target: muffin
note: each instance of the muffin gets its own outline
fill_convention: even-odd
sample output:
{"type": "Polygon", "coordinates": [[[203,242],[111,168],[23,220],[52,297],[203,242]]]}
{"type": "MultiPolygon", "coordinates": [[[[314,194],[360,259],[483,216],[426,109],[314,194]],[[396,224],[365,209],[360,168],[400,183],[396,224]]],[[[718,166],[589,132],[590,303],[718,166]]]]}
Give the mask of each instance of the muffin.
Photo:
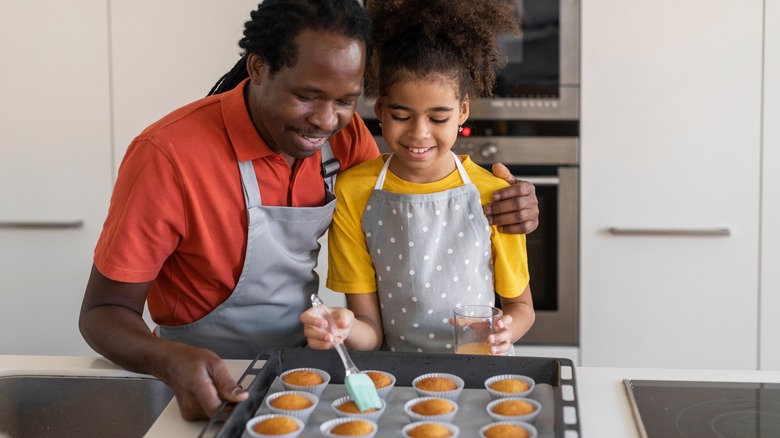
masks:
{"type": "Polygon", "coordinates": [[[464,380],[455,375],[444,373],[430,373],[419,376],[413,380],[412,384],[419,397],[440,397],[455,401],[460,394],[464,386],[464,380]]]}
{"type": "Polygon", "coordinates": [[[515,374],[506,374],[491,377],[485,380],[484,386],[489,393],[492,400],[504,397],[526,397],[532,393],[535,385],[535,381],[527,376],[515,374]]]}
{"type": "Polygon", "coordinates": [[[299,419],[285,415],[270,414],[252,418],[246,425],[246,430],[248,435],[254,438],[277,437],[292,438],[296,437],[303,431],[304,423],[299,419]]]}
{"type": "Polygon", "coordinates": [[[449,391],[457,389],[457,384],[452,380],[448,378],[444,377],[433,376],[424,378],[417,382],[416,387],[423,390],[431,392],[438,392],[449,391]]]}
{"type": "Polygon", "coordinates": [[[411,407],[411,411],[423,416],[442,415],[453,411],[454,407],[451,402],[444,399],[438,399],[434,398],[432,399],[424,400],[417,403],[411,407]]]}
{"type": "Polygon", "coordinates": [[[511,424],[497,424],[485,430],[484,435],[487,438],[529,438],[530,434],[526,429],[520,426],[511,424]]]}
{"type": "Polygon", "coordinates": [[[299,426],[292,418],[284,416],[280,416],[263,420],[254,425],[253,430],[257,433],[268,435],[284,435],[298,430],[299,426]]]}
{"type": "Polygon", "coordinates": [[[377,408],[368,408],[367,410],[363,411],[360,410],[355,401],[350,400],[341,404],[336,408],[343,412],[355,414],[359,413],[364,412],[368,413],[377,411],[377,408]]]}
{"type": "Polygon", "coordinates": [[[531,387],[528,383],[517,379],[509,378],[508,379],[500,380],[492,384],[490,388],[500,392],[513,393],[521,393],[528,390],[531,387]]]}
{"type": "Polygon", "coordinates": [[[378,409],[370,408],[364,411],[360,411],[357,405],[350,396],[343,396],[333,401],[331,405],[334,412],[340,417],[350,417],[354,419],[367,419],[376,422],[380,419],[387,405],[385,401],[381,399],[381,407],[378,409]]]}
{"type": "Polygon", "coordinates": [[[366,371],[365,373],[370,377],[374,384],[377,389],[385,387],[393,383],[392,379],[385,373],[377,371],[366,371]]]}
{"type": "Polygon", "coordinates": [[[294,370],[282,376],[282,380],[289,384],[299,386],[315,386],[324,383],[324,378],[319,374],[317,372],[306,369],[302,369],[298,370],[294,370]]]}
{"type": "Polygon", "coordinates": [[[357,436],[366,435],[374,431],[374,427],[368,422],[360,420],[355,420],[343,423],[337,425],[330,430],[331,434],[343,436],[357,436]]]}
{"type": "Polygon", "coordinates": [[[538,432],[535,427],[527,423],[511,421],[503,421],[505,422],[492,423],[485,426],[480,429],[480,438],[537,438],[538,432]]]}
{"type": "Polygon", "coordinates": [[[299,410],[308,408],[314,405],[312,401],[302,395],[294,393],[285,393],[269,401],[269,406],[284,410],[299,410]]]}
{"type": "Polygon", "coordinates": [[[404,405],[404,409],[408,416],[414,421],[436,421],[451,422],[454,418],[458,409],[457,403],[451,400],[438,397],[421,397],[410,400],[404,405]]]}
{"type": "Polygon", "coordinates": [[[495,414],[506,416],[516,416],[527,415],[535,411],[535,407],[526,401],[514,399],[508,399],[495,405],[492,410],[495,414]]]}
{"type": "Polygon", "coordinates": [[[309,392],[319,397],[322,393],[330,380],[330,375],[323,370],[312,368],[299,368],[286,371],[280,375],[281,382],[285,390],[293,390],[309,392]]]}
{"type": "Polygon", "coordinates": [[[428,422],[420,422],[416,423],[412,423],[403,429],[404,436],[410,438],[451,438],[458,435],[453,430],[451,425],[446,425],[442,423],[428,422]]]}
{"type": "Polygon", "coordinates": [[[301,391],[280,391],[272,394],[266,397],[265,404],[272,413],[279,414],[288,415],[302,420],[304,424],[307,423],[310,417],[314,411],[319,401],[318,397],[312,393],[301,391]]]}
{"type": "Polygon", "coordinates": [[[371,420],[346,418],[338,418],[324,422],[320,427],[320,431],[324,436],[336,438],[346,436],[356,436],[370,438],[376,434],[377,430],[377,424],[371,420]]]}
{"type": "Polygon", "coordinates": [[[530,423],[534,421],[539,414],[542,405],[537,401],[529,398],[513,397],[508,397],[495,400],[489,403],[486,409],[491,418],[497,421],[520,421],[530,423]]]}
{"type": "Polygon", "coordinates": [[[379,395],[383,400],[387,400],[396,382],[396,378],[391,374],[387,372],[378,370],[366,370],[365,372],[371,379],[377,389],[379,395]]]}

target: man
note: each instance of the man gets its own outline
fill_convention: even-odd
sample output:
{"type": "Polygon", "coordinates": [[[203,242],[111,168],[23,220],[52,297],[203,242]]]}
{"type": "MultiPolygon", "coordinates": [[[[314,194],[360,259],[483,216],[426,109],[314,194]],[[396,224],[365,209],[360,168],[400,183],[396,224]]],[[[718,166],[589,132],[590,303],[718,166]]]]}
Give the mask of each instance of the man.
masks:
{"type": "MultiPolygon", "coordinates": [[[[246,53],[234,69],[218,83],[217,94],[180,108],[148,127],[131,144],[121,166],[104,228],[96,247],[93,267],[81,309],[80,330],[94,351],[130,370],[156,376],[174,389],[184,419],[209,417],[224,399],[236,403],[247,396],[230,376],[221,358],[252,358],[263,347],[299,347],[306,343],[298,317],[308,306],[308,296],[319,287],[314,269],[319,248],[316,240],[328,227],[335,202],[323,183],[321,169],[332,163],[322,151],[332,151],[342,170],[377,156],[378,151],[370,133],[354,110],[362,89],[366,53],[370,46],[370,22],[356,0],[266,0],[251,15],[239,44],[246,53]],[[157,327],[151,334],[141,315],[146,301],[157,327]]],[[[495,195],[504,200],[487,208],[490,219],[514,232],[530,232],[537,226],[538,210],[532,184],[518,183],[495,195]]]]}

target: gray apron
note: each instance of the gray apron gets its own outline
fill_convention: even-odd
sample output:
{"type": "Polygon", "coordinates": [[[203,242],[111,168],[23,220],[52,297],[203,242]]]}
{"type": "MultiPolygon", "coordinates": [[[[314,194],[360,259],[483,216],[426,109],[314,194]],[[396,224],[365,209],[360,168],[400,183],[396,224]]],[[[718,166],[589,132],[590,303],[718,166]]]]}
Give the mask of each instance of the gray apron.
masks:
{"type": "MultiPolygon", "coordinates": [[[[198,321],[182,326],[159,326],[156,331],[159,337],[209,349],[225,359],[252,359],[262,349],[268,347],[303,347],[306,341],[299,318],[302,312],[310,307],[310,294],[318,292],[319,278],[315,271],[320,246],[318,240],[330,225],[335,205],[335,196],[326,187],[326,205],[319,207],[293,207],[263,206],[256,176],[251,160],[239,164],[248,218],[247,242],[244,265],[236,287],[226,301],[198,321]]],[[[329,144],[323,146],[323,158],[332,157],[329,144]]]]}
{"type": "Polygon", "coordinates": [[[482,209],[479,191],[471,182],[459,158],[453,153],[456,165],[465,185],[440,192],[418,195],[398,194],[382,190],[392,155],[388,157],[379,175],[362,218],[362,226],[376,273],[377,292],[385,338],[385,347],[392,351],[419,352],[454,352],[453,331],[449,321],[456,306],[470,304],[493,305],[494,301],[491,231],[482,209]]]}

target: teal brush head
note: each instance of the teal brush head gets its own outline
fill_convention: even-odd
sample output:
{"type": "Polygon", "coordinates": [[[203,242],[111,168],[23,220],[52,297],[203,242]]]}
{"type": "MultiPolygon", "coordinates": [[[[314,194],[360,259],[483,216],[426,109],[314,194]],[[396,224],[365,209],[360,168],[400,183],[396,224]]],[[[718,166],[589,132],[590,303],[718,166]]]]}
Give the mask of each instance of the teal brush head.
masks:
{"type": "Polygon", "coordinates": [[[345,385],[350,396],[357,406],[359,410],[364,411],[371,408],[381,409],[382,403],[375,386],[370,377],[366,373],[359,372],[349,372],[345,379],[345,385]]]}
{"type": "Polygon", "coordinates": [[[349,394],[360,410],[364,411],[371,408],[381,409],[382,403],[375,386],[370,377],[358,369],[351,359],[343,342],[343,338],[328,307],[322,301],[316,293],[311,295],[311,299],[312,305],[319,317],[325,319],[328,324],[328,329],[333,337],[333,344],[343,362],[346,372],[345,385],[349,394]]]}

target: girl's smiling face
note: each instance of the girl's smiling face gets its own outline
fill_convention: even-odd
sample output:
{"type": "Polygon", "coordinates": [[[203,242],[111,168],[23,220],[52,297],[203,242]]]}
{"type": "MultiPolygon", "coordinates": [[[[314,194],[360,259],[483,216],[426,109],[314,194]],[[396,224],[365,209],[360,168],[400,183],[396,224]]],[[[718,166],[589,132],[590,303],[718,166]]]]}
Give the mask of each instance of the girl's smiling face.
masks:
{"type": "Polygon", "coordinates": [[[468,96],[461,100],[458,95],[457,81],[439,73],[422,78],[403,76],[394,84],[388,88],[387,94],[376,100],[375,112],[382,125],[382,136],[395,154],[389,169],[399,177],[410,182],[423,183],[438,181],[456,169],[450,151],[458,136],[458,127],[467,119],[469,111],[468,96]]]}

